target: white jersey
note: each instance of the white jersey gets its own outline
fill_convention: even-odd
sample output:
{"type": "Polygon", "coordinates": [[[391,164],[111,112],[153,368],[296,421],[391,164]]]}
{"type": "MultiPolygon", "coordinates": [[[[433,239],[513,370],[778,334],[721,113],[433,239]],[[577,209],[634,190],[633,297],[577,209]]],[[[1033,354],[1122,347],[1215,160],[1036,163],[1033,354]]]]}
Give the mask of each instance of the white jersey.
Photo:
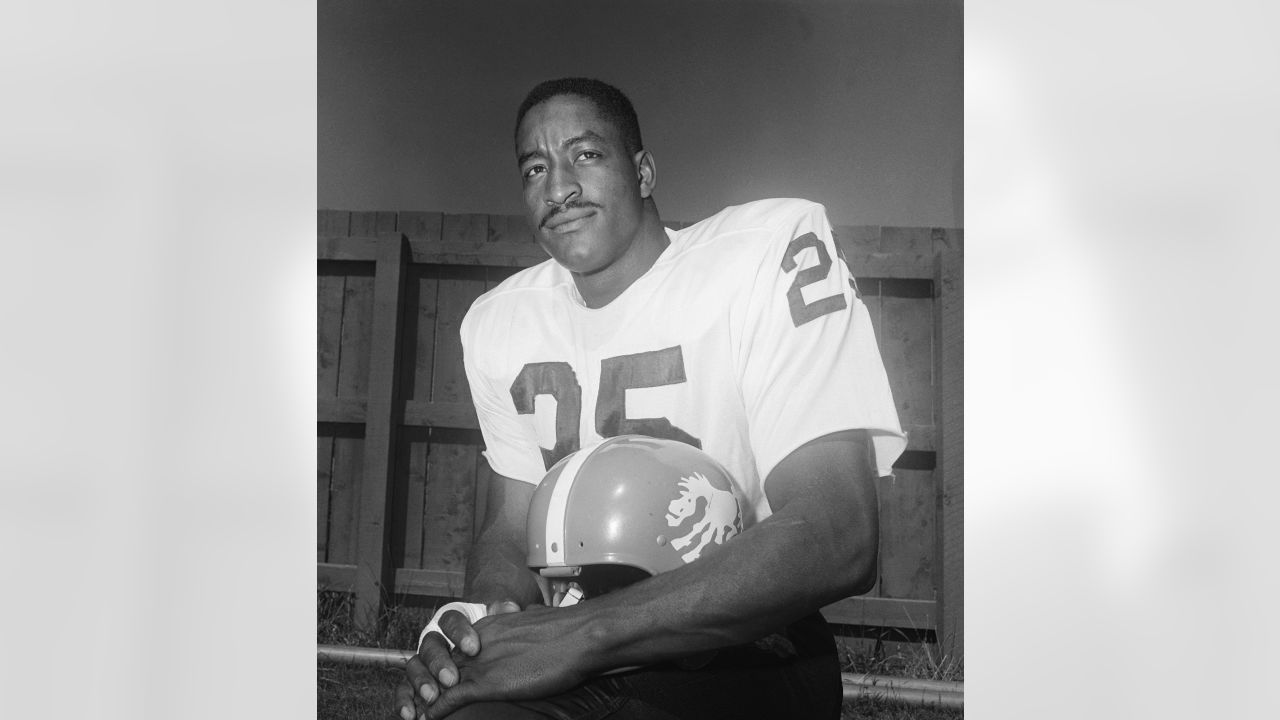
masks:
{"type": "Polygon", "coordinates": [[[671,242],[649,270],[606,307],[591,310],[584,305],[569,272],[551,260],[516,274],[476,300],[461,325],[465,366],[492,470],[502,475],[534,484],[563,456],[607,437],[634,433],[694,443],[722,463],[737,480],[748,502],[748,524],[771,514],[762,481],[780,460],[810,440],[841,430],[866,429],[872,434],[879,474],[886,475],[906,445],[868,315],[845,264],[838,257],[823,206],[803,200],[775,198],[732,207],[681,231],[666,230],[671,242]]]}

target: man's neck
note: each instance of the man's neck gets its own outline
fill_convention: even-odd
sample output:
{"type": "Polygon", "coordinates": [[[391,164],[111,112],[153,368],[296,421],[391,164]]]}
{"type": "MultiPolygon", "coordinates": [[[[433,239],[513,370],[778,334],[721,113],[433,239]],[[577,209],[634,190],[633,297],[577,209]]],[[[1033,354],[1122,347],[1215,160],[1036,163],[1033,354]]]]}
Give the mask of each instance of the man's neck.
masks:
{"type": "Polygon", "coordinates": [[[586,306],[593,309],[603,308],[617,298],[650,269],[669,244],[669,239],[656,213],[648,213],[638,235],[625,254],[608,267],[591,274],[572,273],[573,280],[586,306]]]}

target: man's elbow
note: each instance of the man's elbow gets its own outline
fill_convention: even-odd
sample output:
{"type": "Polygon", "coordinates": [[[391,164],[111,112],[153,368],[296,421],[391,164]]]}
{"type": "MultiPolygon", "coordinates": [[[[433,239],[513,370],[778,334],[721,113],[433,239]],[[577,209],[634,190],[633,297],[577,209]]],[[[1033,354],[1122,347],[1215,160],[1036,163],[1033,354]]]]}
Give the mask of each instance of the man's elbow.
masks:
{"type": "Polygon", "coordinates": [[[877,550],[872,546],[868,554],[860,552],[856,560],[851,564],[849,576],[847,581],[848,591],[847,596],[853,596],[865,594],[875,586],[878,575],[877,550]]]}
{"type": "Polygon", "coordinates": [[[844,555],[846,560],[843,564],[844,572],[840,574],[844,597],[866,594],[874,587],[878,578],[878,533],[858,533],[856,537],[845,539],[847,551],[844,555]]]}

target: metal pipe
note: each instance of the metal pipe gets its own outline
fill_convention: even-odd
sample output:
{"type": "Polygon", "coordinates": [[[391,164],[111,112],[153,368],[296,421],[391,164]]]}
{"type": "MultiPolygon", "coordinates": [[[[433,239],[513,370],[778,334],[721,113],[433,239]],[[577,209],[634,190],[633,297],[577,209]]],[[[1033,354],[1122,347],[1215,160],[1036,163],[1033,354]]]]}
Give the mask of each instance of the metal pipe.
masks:
{"type": "Polygon", "coordinates": [[[402,668],[414,653],[408,650],[330,645],[317,645],[318,659],[333,662],[362,665],[369,665],[402,668]]]}
{"type": "Polygon", "coordinates": [[[912,679],[878,675],[856,675],[842,672],[843,696],[847,700],[863,697],[899,702],[920,706],[937,706],[945,708],[963,709],[963,682],[912,679]]]}
{"type": "MultiPolygon", "coordinates": [[[[843,696],[846,700],[864,697],[901,702],[914,705],[934,705],[946,708],[963,708],[963,682],[957,682],[891,677],[893,676],[842,673],[843,696]]],[[[331,662],[389,667],[403,667],[414,652],[408,650],[328,645],[317,645],[318,659],[331,662]]]]}

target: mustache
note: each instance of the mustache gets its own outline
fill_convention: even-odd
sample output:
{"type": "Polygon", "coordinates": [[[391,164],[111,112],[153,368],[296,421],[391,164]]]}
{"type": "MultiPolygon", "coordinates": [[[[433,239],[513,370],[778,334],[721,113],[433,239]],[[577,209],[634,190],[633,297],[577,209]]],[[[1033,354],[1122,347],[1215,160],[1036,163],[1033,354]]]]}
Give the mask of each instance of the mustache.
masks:
{"type": "Polygon", "coordinates": [[[602,209],[602,206],[592,202],[584,200],[573,200],[562,205],[556,205],[539,221],[539,229],[545,228],[546,224],[558,215],[570,210],[577,209],[585,209],[589,208],[602,209]]]}

